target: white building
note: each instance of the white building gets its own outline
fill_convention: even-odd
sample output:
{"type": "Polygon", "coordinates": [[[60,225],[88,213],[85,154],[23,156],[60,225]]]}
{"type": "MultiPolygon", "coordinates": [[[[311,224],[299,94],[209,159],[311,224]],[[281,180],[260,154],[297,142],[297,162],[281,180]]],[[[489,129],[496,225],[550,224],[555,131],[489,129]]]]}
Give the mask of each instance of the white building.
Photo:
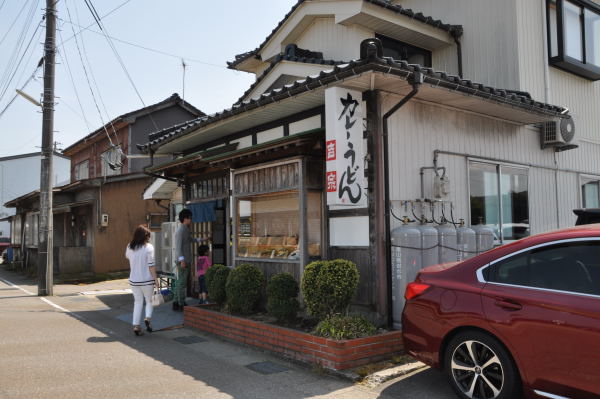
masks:
{"type": "MultiPolygon", "coordinates": [[[[40,178],[41,156],[39,152],[5,157],[0,158],[0,218],[5,218],[15,214],[15,208],[5,208],[4,203],[12,199],[17,198],[34,190],[39,189],[40,185],[40,178]]],[[[59,154],[55,153],[53,157],[53,166],[54,186],[61,185],[68,183],[70,178],[70,159],[59,154]]],[[[0,222],[0,236],[10,236],[10,224],[7,220],[0,222]]]]}
{"type": "Polygon", "coordinates": [[[288,271],[299,277],[305,263],[316,257],[354,259],[362,274],[357,303],[374,306],[381,319],[389,318],[391,253],[390,231],[402,223],[390,215],[415,219],[423,215],[429,220],[464,219],[467,225],[486,224],[494,229],[497,244],[575,223],[574,208],[600,206],[600,0],[300,0],[258,48],[237,56],[229,67],[256,74],[257,80],[231,109],[153,133],[141,149],[152,154],[185,154],[181,159],[149,169],[185,184],[184,198],[191,204],[220,198],[233,213],[234,244],[226,258],[229,264],[254,261],[268,273],[288,271]],[[326,123],[340,117],[325,93],[333,87],[348,91],[362,106],[365,123],[365,156],[368,203],[361,207],[317,206],[327,190],[324,180],[316,192],[309,175],[324,169],[333,125],[326,123]],[[224,188],[220,197],[207,179],[221,173],[231,183],[232,196],[224,188]],[[268,227],[297,206],[300,218],[283,226],[268,227]],[[289,252],[293,236],[299,237],[298,249],[277,264],[273,258],[289,252]],[[261,220],[257,210],[262,206],[281,212],[261,220]],[[282,176],[292,170],[300,175],[293,185],[282,176]],[[300,160],[300,164],[283,172],[280,165],[300,160]],[[240,214],[240,209],[252,209],[250,217],[240,214]],[[298,197],[274,193],[298,191],[298,197]]]}

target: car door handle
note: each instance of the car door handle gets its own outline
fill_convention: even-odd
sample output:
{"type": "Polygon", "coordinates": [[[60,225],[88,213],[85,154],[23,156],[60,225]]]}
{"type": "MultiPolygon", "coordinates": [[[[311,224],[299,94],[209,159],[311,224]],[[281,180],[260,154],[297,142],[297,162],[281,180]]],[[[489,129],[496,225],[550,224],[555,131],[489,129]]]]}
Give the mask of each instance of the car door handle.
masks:
{"type": "Polygon", "coordinates": [[[502,299],[496,299],[494,304],[497,306],[506,310],[515,311],[520,310],[522,309],[522,305],[516,302],[510,300],[502,299]]]}

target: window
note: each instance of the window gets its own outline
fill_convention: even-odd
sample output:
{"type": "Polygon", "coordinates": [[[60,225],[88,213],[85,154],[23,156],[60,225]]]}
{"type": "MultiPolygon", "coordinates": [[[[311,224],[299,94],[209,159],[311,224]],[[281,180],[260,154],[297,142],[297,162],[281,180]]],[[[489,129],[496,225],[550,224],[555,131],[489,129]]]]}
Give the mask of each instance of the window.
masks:
{"type": "Polygon", "coordinates": [[[576,242],[546,246],[520,254],[494,264],[484,274],[490,282],[539,288],[596,295],[600,295],[600,259],[597,255],[600,250],[600,242],[596,241],[589,242],[576,242]]]}
{"type": "Polygon", "coordinates": [[[122,150],[118,147],[106,151],[101,154],[102,176],[118,175],[122,173],[122,161],[121,156],[122,150]]]}
{"type": "Polygon", "coordinates": [[[38,228],[39,214],[34,214],[30,213],[26,215],[25,230],[25,238],[27,247],[38,247],[38,237],[39,239],[38,232],[38,228]]]}
{"type": "Polygon", "coordinates": [[[237,199],[238,230],[237,235],[237,257],[284,259],[299,259],[299,200],[298,191],[273,194],[267,194],[237,199]]]}
{"type": "Polygon", "coordinates": [[[75,164],[74,176],[74,180],[76,181],[89,178],[89,162],[90,161],[86,160],[82,162],[81,162],[76,165],[75,164]]]}
{"type": "Polygon", "coordinates": [[[582,192],[582,204],[583,208],[600,208],[600,181],[591,179],[584,179],[581,186],[582,192]]]}
{"type": "Polygon", "coordinates": [[[22,243],[22,222],[21,215],[17,215],[13,218],[12,222],[11,231],[11,243],[14,245],[21,245],[22,243]]]}
{"type": "Polygon", "coordinates": [[[432,67],[432,55],[430,51],[418,47],[381,35],[376,35],[377,38],[381,40],[383,48],[383,53],[385,57],[390,57],[396,60],[402,60],[406,61],[410,64],[418,64],[427,67],[432,67]]]}
{"type": "Polygon", "coordinates": [[[588,0],[547,0],[548,8],[547,16],[548,20],[548,40],[550,60],[550,64],[559,68],[573,73],[591,80],[600,80],[600,6],[588,0]]]}
{"type": "Polygon", "coordinates": [[[527,169],[509,166],[479,162],[470,162],[469,170],[471,225],[484,224],[494,229],[497,243],[501,243],[507,240],[515,240],[528,236],[530,231],[528,207],[528,180],[527,169]]]}

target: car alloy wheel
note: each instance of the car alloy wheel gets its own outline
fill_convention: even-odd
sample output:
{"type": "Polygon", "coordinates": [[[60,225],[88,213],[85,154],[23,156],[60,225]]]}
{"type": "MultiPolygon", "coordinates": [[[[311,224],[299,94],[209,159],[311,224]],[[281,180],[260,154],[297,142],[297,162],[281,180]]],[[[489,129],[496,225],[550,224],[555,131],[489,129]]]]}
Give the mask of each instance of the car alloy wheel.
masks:
{"type": "Polygon", "coordinates": [[[457,394],[462,398],[475,399],[501,399],[508,398],[513,399],[520,396],[520,380],[512,361],[505,349],[494,338],[479,332],[458,334],[449,344],[446,351],[446,369],[450,383],[457,394]]]}

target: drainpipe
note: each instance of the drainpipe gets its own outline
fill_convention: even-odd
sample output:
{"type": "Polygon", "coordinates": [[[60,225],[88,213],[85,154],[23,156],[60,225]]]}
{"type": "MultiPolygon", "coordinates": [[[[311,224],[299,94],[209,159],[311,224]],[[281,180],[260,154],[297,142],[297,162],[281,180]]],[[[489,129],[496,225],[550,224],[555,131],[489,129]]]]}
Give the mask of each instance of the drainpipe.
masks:
{"type": "Polygon", "coordinates": [[[451,30],[451,34],[456,44],[457,48],[458,74],[460,78],[463,78],[463,70],[462,49],[462,45],[460,41],[460,39],[463,35],[463,31],[462,27],[451,30]]]}
{"type": "Polygon", "coordinates": [[[407,103],[417,94],[424,79],[424,75],[419,71],[415,71],[412,77],[411,83],[413,87],[412,91],[387,112],[384,115],[382,120],[383,124],[383,143],[384,165],[384,190],[385,212],[385,246],[387,270],[388,323],[391,327],[393,320],[392,282],[391,263],[391,241],[390,204],[389,181],[389,160],[388,119],[399,109],[407,103]]]}

